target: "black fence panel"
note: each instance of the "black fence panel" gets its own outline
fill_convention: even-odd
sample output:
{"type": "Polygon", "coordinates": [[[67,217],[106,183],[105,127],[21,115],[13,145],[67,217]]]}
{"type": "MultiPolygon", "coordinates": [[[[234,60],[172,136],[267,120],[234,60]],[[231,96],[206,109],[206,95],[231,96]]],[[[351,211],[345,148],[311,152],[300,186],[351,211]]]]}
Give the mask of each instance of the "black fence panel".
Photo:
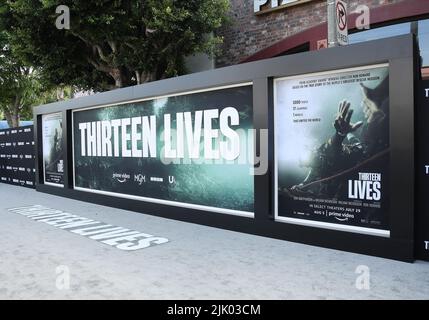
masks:
{"type": "Polygon", "coordinates": [[[35,188],[35,155],[34,136],[33,125],[21,127],[0,130],[0,182],[15,185],[31,188],[35,188]]]}
{"type": "Polygon", "coordinates": [[[429,128],[428,124],[429,116],[429,80],[427,81],[421,81],[417,89],[417,125],[417,164],[416,173],[417,177],[416,210],[416,254],[417,258],[422,259],[429,260],[429,201],[427,195],[429,188],[429,128]]]}

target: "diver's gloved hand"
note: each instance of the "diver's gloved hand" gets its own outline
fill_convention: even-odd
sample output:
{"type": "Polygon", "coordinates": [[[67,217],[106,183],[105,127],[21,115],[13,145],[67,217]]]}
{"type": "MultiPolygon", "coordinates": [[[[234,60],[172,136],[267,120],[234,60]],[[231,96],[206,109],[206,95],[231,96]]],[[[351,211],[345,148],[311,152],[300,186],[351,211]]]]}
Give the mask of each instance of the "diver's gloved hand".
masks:
{"type": "Polygon", "coordinates": [[[346,101],[341,101],[339,107],[339,111],[337,116],[334,122],[334,126],[338,135],[345,137],[346,135],[355,131],[363,125],[363,124],[362,120],[354,124],[351,123],[351,118],[353,114],[353,109],[350,109],[350,103],[346,101]]]}

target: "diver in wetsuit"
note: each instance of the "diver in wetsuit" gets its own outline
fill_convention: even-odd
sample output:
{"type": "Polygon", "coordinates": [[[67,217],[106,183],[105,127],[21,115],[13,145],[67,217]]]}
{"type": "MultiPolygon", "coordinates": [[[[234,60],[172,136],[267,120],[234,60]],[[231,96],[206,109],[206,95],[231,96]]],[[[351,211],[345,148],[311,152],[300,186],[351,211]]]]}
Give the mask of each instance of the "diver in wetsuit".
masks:
{"type": "Polygon", "coordinates": [[[388,93],[389,77],[387,76],[376,88],[371,89],[361,84],[363,95],[362,105],[365,118],[365,122],[360,121],[356,123],[351,122],[353,111],[349,102],[345,101],[340,102],[338,113],[333,124],[335,131],[334,135],[318,148],[313,154],[309,165],[310,169],[306,177],[303,182],[290,188],[286,192],[293,195],[312,195],[330,198],[339,196],[344,193],[345,186],[343,181],[337,178],[342,177],[342,173],[362,163],[367,160],[370,162],[373,158],[389,148],[389,98],[388,93]],[[354,134],[362,127],[362,131],[359,138],[354,134]]]}

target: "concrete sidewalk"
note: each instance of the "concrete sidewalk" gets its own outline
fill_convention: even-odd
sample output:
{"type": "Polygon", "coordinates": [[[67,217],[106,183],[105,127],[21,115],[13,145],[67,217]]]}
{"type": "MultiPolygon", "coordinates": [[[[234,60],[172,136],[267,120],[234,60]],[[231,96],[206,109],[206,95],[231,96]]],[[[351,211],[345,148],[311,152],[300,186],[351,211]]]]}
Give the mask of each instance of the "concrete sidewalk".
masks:
{"type": "Polygon", "coordinates": [[[76,201],[39,193],[32,190],[0,184],[0,299],[429,299],[429,263],[419,261],[411,264],[298,244],[170,220],[76,201]],[[111,224],[167,238],[170,242],[145,249],[127,252],[8,211],[7,209],[36,204],[64,211],[111,224]],[[356,287],[356,268],[361,265],[368,267],[370,274],[370,288],[361,290],[356,287]],[[70,271],[70,288],[61,290],[56,287],[58,266],[64,266],[70,271]]]}

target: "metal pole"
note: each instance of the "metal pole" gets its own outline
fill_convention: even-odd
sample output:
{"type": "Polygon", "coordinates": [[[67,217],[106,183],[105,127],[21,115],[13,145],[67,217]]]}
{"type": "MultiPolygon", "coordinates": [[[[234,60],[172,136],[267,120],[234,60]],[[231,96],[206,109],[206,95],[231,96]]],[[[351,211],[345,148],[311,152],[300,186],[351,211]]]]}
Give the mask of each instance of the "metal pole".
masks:
{"type": "Polygon", "coordinates": [[[327,15],[328,35],[328,47],[335,47],[339,45],[338,43],[336,31],[336,15],[335,0],[327,0],[327,15]]]}

